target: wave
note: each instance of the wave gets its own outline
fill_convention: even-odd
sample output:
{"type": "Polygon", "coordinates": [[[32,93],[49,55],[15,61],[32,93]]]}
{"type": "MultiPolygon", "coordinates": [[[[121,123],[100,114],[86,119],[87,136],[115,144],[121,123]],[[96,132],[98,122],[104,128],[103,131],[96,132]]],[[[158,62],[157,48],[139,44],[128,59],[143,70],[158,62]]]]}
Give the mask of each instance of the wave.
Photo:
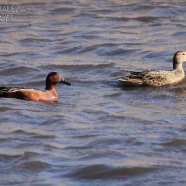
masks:
{"type": "Polygon", "coordinates": [[[114,179],[130,177],[134,176],[138,176],[144,174],[150,173],[155,171],[158,168],[152,167],[117,167],[113,167],[102,164],[98,164],[96,165],[92,165],[80,167],[77,169],[72,173],[68,174],[68,176],[78,179],[86,179],[90,180],[95,179],[114,179]]]}
{"type": "Polygon", "coordinates": [[[29,162],[22,163],[20,166],[28,171],[35,171],[33,172],[38,171],[44,171],[42,170],[48,169],[52,166],[51,165],[45,162],[39,161],[29,161],[31,162],[27,161],[29,162]]]}
{"type": "Polygon", "coordinates": [[[45,65],[39,66],[39,68],[44,69],[56,70],[57,69],[70,70],[74,70],[79,71],[89,69],[87,70],[97,69],[101,69],[106,68],[113,67],[114,63],[108,63],[104,64],[99,64],[95,65],[89,64],[71,65],[54,65],[56,64],[49,65],[45,65]]]}
{"type": "Polygon", "coordinates": [[[22,73],[26,74],[27,73],[31,71],[40,71],[35,68],[33,68],[26,66],[18,66],[16,67],[10,67],[0,71],[1,76],[8,76],[17,74],[22,73]]]}

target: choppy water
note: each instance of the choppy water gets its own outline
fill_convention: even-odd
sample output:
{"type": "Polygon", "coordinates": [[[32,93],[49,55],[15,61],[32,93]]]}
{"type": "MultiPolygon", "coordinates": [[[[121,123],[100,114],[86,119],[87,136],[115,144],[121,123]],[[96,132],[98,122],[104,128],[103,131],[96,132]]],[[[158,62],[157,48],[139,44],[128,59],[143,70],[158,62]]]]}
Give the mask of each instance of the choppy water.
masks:
{"type": "Polygon", "coordinates": [[[0,99],[0,185],[69,186],[122,185],[133,186],[139,185],[148,186],[179,186],[186,185],[186,122],[186,82],[176,86],[160,88],[127,88],[123,89],[117,86],[115,79],[119,76],[125,74],[126,70],[167,69],[172,69],[172,56],[176,50],[186,50],[186,0],[145,0],[141,1],[115,0],[71,0],[67,1],[43,0],[30,0],[25,2],[9,0],[2,3],[15,3],[24,7],[25,12],[15,14],[13,22],[0,22],[0,85],[35,87],[43,90],[45,77],[50,71],[56,71],[64,75],[72,83],[71,87],[58,85],[58,89],[60,100],[58,104],[48,104],[29,102],[12,99],[0,99]]]}

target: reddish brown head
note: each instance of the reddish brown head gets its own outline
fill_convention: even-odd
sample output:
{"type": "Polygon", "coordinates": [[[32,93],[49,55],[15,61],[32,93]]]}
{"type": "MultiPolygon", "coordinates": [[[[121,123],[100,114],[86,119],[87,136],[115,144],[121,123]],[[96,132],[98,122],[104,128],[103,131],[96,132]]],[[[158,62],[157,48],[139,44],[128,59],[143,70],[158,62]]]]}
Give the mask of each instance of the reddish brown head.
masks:
{"type": "Polygon", "coordinates": [[[56,84],[61,83],[68,85],[70,85],[72,84],[68,82],[63,78],[64,77],[56,72],[52,72],[50,73],[49,73],[46,79],[46,90],[51,90],[56,84]]]}

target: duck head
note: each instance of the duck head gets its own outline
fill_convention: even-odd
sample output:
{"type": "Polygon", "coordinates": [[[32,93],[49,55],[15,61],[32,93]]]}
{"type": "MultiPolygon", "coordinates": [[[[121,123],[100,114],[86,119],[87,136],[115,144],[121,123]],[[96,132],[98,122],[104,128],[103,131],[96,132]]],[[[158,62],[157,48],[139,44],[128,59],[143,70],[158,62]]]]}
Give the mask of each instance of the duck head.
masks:
{"type": "Polygon", "coordinates": [[[174,54],[173,61],[173,69],[180,69],[181,68],[182,70],[182,63],[186,61],[186,52],[184,51],[178,51],[174,54]]]}
{"type": "Polygon", "coordinates": [[[56,72],[53,72],[49,73],[46,79],[46,90],[50,90],[56,85],[59,83],[62,83],[67,85],[71,85],[71,83],[65,80],[64,77],[56,72]]]}

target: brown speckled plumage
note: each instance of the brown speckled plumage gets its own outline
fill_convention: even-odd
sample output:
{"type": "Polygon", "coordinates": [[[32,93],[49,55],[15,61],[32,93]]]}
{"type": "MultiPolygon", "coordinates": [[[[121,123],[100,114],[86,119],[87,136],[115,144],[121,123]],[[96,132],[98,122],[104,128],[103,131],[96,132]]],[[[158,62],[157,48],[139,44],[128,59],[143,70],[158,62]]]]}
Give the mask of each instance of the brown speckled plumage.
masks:
{"type": "Polygon", "coordinates": [[[157,70],[138,72],[130,72],[129,75],[124,76],[118,79],[119,81],[120,85],[125,86],[156,86],[156,87],[168,85],[175,84],[183,80],[185,76],[185,74],[182,65],[183,62],[186,61],[186,52],[182,51],[177,51],[179,52],[176,52],[173,58],[173,70],[168,71],[164,70],[157,70]]]}

